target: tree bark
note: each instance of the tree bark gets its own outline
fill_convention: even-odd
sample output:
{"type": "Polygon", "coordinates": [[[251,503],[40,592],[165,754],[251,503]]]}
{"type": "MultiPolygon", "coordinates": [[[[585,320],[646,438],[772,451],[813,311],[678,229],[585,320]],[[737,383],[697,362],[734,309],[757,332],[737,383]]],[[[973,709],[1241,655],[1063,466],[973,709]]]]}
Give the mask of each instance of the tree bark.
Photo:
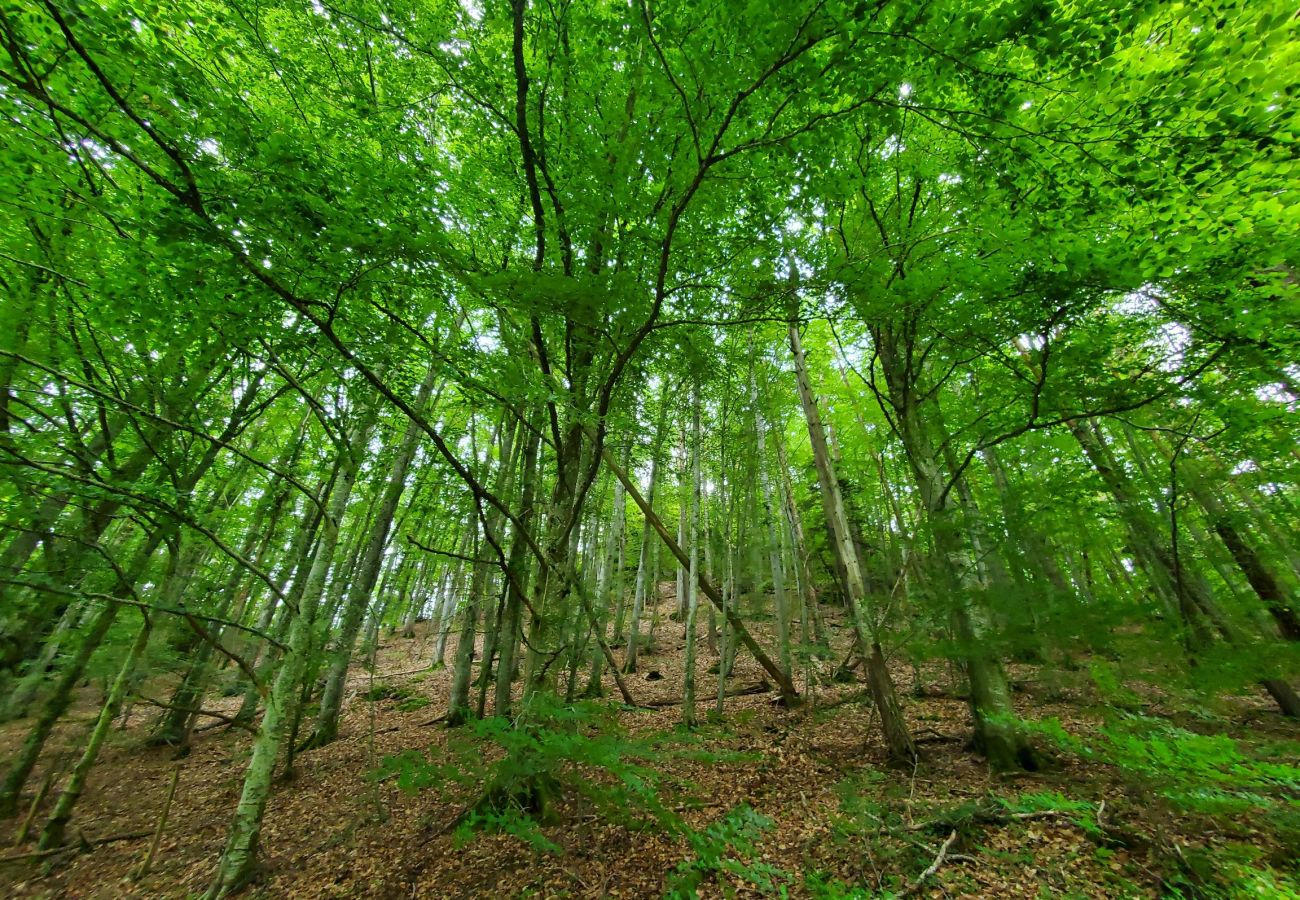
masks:
{"type": "Polygon", "coordinates": [[[124,659],[114,680],[80,757],[72,770],[67,783],[61,792],[39,838],[38,850],[51,849],[62,845],[66,828],[76,804],[84,790],[87,778],[96,761],[99,751],[124,700],[137,664],[144,651],[149,639],[152,626],[146,616],[144,621],[124,659]]]}
{"type": "Polygon", "coordinates": [[[852,607],[854,625],[867,667],[868,685],[881,718],[882,728],[890,758],[899,763],[910,764],[916,760],[916,748],[906,724],[892,679],[889,673],[881,646],[875,634],[870,611],[866,606],[866,594],[856,547],[853,540],[842,496],[810,379],[797,325],[792,322],[788,330],[789,345],[794,358],[798,391],[811,442],[824,513],[839,566],[845,577],[844,591],[852,607]]]}

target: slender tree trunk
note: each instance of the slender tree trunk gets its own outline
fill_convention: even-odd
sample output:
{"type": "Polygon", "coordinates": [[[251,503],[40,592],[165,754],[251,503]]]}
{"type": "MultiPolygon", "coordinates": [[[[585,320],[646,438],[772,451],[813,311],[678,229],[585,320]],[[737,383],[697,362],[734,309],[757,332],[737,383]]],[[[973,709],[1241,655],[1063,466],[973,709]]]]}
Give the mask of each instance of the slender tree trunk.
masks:
{"type": "Polygon", "coordinates": [[[883,732],[890,757],[897,762],[910,764],[916,759],[916,748],[906,724],[879,640],[875,636],[872,615],[866,604],[866,594],[856,547],[853,540],[842,496],[810,379],[797,325],[792,322],[787,333],[794,358],[798,391],[811,441],[825,517],[839,566],[845,575],[844,591],[852,607],[854,625],[867,667],[868,684],[880,715],[883,732]]]}
{"type": "Polygon", "coordinates": [[[690,549],[688,591],[687,599],[683,723],[690,728],[696,724],[695,702],[696,648],[697,641],[696,626],[698,607],[698,583],[701,577],[699,545],[700,541],[699,513],[701,493],[700,454],[700,411],[699,388],[696,384],[692,402],[692,425],[689,474],[690,493],[688,514],[690,549]]]}
{"type": "MultiPolygon", "coordinates": [[[[464,723],[471,714],[469,695],[479,612],[487,591],[491,564],[487,557],[487,551],[476,539],[475,562],[469,600],[464,615],[456,652],[446,723],[453,727],[464,723]]],[[[519,423],[513,422],[508,425],[502,424],[500,428],[502,434],[500,452],[494,487],[497,497],[509,497],[513,491],[513,473],[517,463],[515,447],[519,423]]],[[[486,531],[494,536],[500,534],[503,517],[499,510],[493,509],[487,515],[486,531]]]]}
{"type": "MultiPolygon", "coordinates": [[[[798,703],[798,693],[788,672],[783,671],[755,640],[733,610],[729,608],[724,611],[724,615],[740,642],[752,653],[759,664],[776,682],[783,701],[789,706],[798,703]]],[[[624,485],[625,489],[641,511],[648,525],[654,529],[663,543],[677,559],[679,564],[689,567],[689,557],[673,539],[665,526],[633,483],[607,450],[602,450],[603,461],[624,485]]],[[[722,609],[722,597],[717,588],[700,574],[696,582],[712,603],[722,609]]]]}
{"type": "MultiPolygon", "coordinates": [[[[423,434],[415,422],[409,421],[396,451],[356,576],[349,589],[348,596],[328,660],[326,679],[313,733],[304,744],[308,747],[318,747],[330,743],[337,737],[348,668],[355,642],[370,602],[383,562],[395,513],[406,484],[406,476],[423,434]]],[[[431,367],[417,391],[414,407],[422,413],[429,404],[437,369],[431,367]]]]}
{"type": "Polygon", "coordinates": [[[44,850],[62,846],[66,828],[113,721],[121,707],[137,664],[149,640],[151,626],[147,616],[121,665],[82,752],[56,802],[53,810],[40,835],[37,849],[44,850]]]}
{"type": "MultiPolygon", "coordinates": [[[[0,816],[12,815],[16,807],[17,799],[51,731],[70,703],[73,688],[80,679],[88,663],[114,621],[119,609],[119,603],[109,602],[100,608],[83,633],[78,649],[62,670],[34,723],[23,746],[0,787],[0,816]]],[[[175,518],[167,518],[146,536],[131,565],[117,577],[107,594],[111,597],[125,597],[130,594],[148,567],[157,547],[177,533],[181,524],[175,518]]],[[[187,495],[208,471],[217,458],[219,444],[213,443],[206,450],[193,469],[182,478],[178,486],[182,496],[187,495]]],[[[232,416],[224,437],[228,439],[245,406],[241,405],[232,416]]]]}
{"type": "MultiPolygon", "coordinates": [[[[612,600],[620,580],[616,570],[620,563],[625,511],[625,494],[622,484],[615,481],[613,493],[613,509],[610,527],[605,530],[605,542],[597,585],[598,610],[609,610],[613,605],[612,600]]],[[[596,698],[602,694],[601,678],[605,660],[604,652],[598,644],[592,651],[590,676],[583,695],[596,698]]],[[[599,627],[603,635],[604,621],[600,621],[599,627]]],[[[621,609],[622,600],[621,595],[617,601],[621,609]]]]}
{"type": "MultiPolygon", "coordinates": [[[[640,555],[635,588],[633,606],[623,669],[625,673],[637,672],[641,623],[644,607],[652,591],[658,590],[653,584],[652,561],[653,539],[649,527],[643,529],[640,555]]],[[[659,416],[651,446],[651,466],[647,491],[647,503],[653,509],[658,479],[660,452],[667,422],[667,381],[665,380],[661,393],[659,416]]]]}
{"type": "MultiPolygon", "coordinates": [[[[269,597],[258,619],[257,631],[270,634],[278,641],[283,639],[288,630],[290,609],[298,605],[312,567],[321,526],[326,514],[324,504],[334,487],[341,469],[342,457],[336,460],[329,477],[314,500],[309,502],[286,555],[286,564],[276,585],[285,602],[281,604],[279,596],[269,597]]],[[[234,718],[235,723],[248,724],[255,716],[262,699],[262,684],[269,680],[277,661],[276,648],[268,642],[260,640],[250,662],[258,679],[248,682],[242,703],[234,718]]]]}
{"type": "Polygon", "coordinates": [[[764,522],[766,526],[770,568],[773,588],[778,646],[782,668],[793,673],[789,626],[790,621],[782,556],[783,542],[774,507],[773,492],[770,476],[767,469],[767,438],[766,423],[760,406],[756,375],[751,367],[749,378],[750,382],[750,399],[753,410],[756,440],[757,477],[760,483],[764,522]]]}
{"type": "MultiPolygon", "coordinates": [[[[678,515],[677,542],[683,546],[689,546],[688,527],[688,505],[687,496],[689,489],[689,452],[687,446],[687,429],[683,426],[681,430],[681,438],[679,446],[680,466],[678,474],[678,515]]],[[[675,573],[675,588],[676,620],[684,622],[686,617],[688,572],[685,567],[677,567],[675,573]]]]}
{"type": "MultiPolygon", "coordinates": [[[[505,718],[511,715],[512,703],[512,684],[518,657],[522,616],[531,567],[528,562],[530,549],[524,535],[516,533],[513,537],[507,562],[506,598],[499,624],[500,655],[494,694],[494,713],[505,718]]],[[[520,527],[531,530],[537,518],[535,508],[540,437],[537,431],[521,423],[527,432],[521,468],[521,495],[518,518],[520,527]]]]}
{"type": "Polygon", "coordinates": [[[265,714],[253,742],[252,755],[245,776],[243,788],[232,822],[227,842],[207,897],[212,899],[224,897],[244,886],[255,872],[263,815],[269,798],[272,776],[285,728],[291,720],[313,639],[317,613],[323,597],[326,580],[339,536],[339,524],[343,520],[374,419],[374,412],[365,413],[339,449],[342,460],[322,523],[322,537],[306,579],[290,629],[288,648],[267,698],[265,714]]]}
{"type": "Polygon", "coordinates": [[[826,638],[819,610],[816,589],[812,579],[809,554],[801,516],[795,496],[788,463],[783,436],[778,436],[775,445],[778,468],[781,478],[784,511],[793,538],[792,545],[796,560],[796,575],[802,599],[801,614],[802,641],[806,644],[812,643],[825,644],[826,638]]]}
{"type": "Polygon", "coordinates": [[[69,660],[52,689],[11,766],[0,789],[0,816],[12,816],[16,811],[20,794],[50,733],[71,702],[73,689],[81,677],[94,652],[102,642],[118,612],[119,605],[111,602],[102,604],[83,635],[76,654],[69,660]]]}
{"type": "MultiPolygon", "coordinates": [[[[1226,547],[1234,562],[1261,603],[1275,622],[1282,637],[1289,641],[1300,641],[1300,619],[1293,599],[1287,596],[1280,579],[1274,573],[1254,544],[1238,527],[1230,510],[1205,484],[1195,465],[1185,468],[1184,480],[1186,488],[1196,502],[1204,511],[1214,531],[1226,547]]],[[[1151,439],[1167,460],[1172,454],[1154,434],[1151,439]]]]}

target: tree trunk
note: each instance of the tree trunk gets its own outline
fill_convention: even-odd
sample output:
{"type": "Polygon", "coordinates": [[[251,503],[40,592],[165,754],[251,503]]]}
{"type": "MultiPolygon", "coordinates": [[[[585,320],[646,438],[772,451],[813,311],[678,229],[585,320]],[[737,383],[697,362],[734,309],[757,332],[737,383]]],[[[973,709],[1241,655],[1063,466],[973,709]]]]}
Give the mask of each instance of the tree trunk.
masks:
{"type": "MultiPolygon", "coordinates": [[[[475,563],[469,599],[464,615],[456,652],[446,723],[453,727],[464,723],[470,716],[469,694],[479,613],[487,590],[491,563],[487,558],[487,550],[475,539],[475,563]]],[[[499,460],[495,481],[495,494],[503,499],[513,493],[513,472],[517,461],[515,448],[518,425],[517,421],[501,427],[502,434],[499,460]]],[[[503,518],[500,510],[492,509],[486,515],[485,532],[494,536],[499,534],[503,518]]]]}
{"type": "MultiPolygon", "coordinates": [[[[393,460],[356,577],[351,585],[332,649],[329,653],[327,674],[313,733],[304,744],[308,747],[319,747],[331,742],[337,737],[347,672],[354,645],[377,582],[396,509],[405,488],[407,472],[424,434],[413,421],[408,421],[393,460]]],[[[422,413],[428,404],[437,370],[431,367],[418,389],[414,406],[422,413]]]]}
{"type": "MultiPolygon", "coordinates": [[[[511,716],[512,702],[512,683],[517,662],[523,611],[531,566],[529,562],[530,549],[524,534],[514,533],[506,566],[506,597],[498,627],[500,650],[494,696],[494,714],[506,717],[511,716]]],[[[535,508],[540,437],[538,431],[521,424],[527,431],[521,469],[521,495],[518,518],[520,527],[530,530],[537,519],[535,508]]]]}
{"type": "MultiPolygon", "coordinates": [[[[637,672],[641,623],[644,607],[651,592],[658,589],[653,585],[652,562],[653,539],[649,528],[643,528],[642,541],[630,624],[623,668],[625,673],[637,672]]],[[[653,509],[658,480],[659,458],[667,420],[667,381],[665,380],[660,399],[660,412],[651,446],[651,466],[647,491],[647,503],[653,509]]]]}
{"type": "Polygon", "coordinates": [[[696,724],[695,702],[696,648],[696,623],[698,608],[698,583],[702,575],[699,568],[700,557],[699,548],[699,512],[701,493],[700,452],[700,409],[698,384],[693,392],[689,479],[690,491],[688,520],[690,548],[685,626],[686,632],[683,713],[683,723],[690,728],[696,724]]]}
{"type": "Polygon", "coordinates": [[[121,665],[88,738],[84,749],[57,801],[41,833],[38,844],[39,851],[62,846],[66,828],[73,810],[83,791],[89,774],[97,758],[99,751],[122,704],[129,687],[134,670],[148,642],[152,626],[146,617],[121,665]]]}
{"type": "MultiPolygon", "coordinates": [[[[759,664],[775,681],[786,705],[795,705],[798,701],[798,694],[789,673],[782,671],[755,640],[731,607],[725,609],[720,592],[701,572],[697,581],[701,590],[722,611],[725,618],[742,644],[752,653],[759,664]]],[[[662,522],[628,476],[614,460],[608,450],[602,450],[602,457],[607,466],[623,484],[627,492],[641,511],[648,525],[652,527],[680,564],[689,567],[689,557],[674,540],[662,522]]]]}
{"type": "Polygon", "coordinates": [[[306,578],[295,615],[290,626],[288,648],[266,700],[266,711],[253,742],[252,753],[225,847],[207,898],[223,898],[244,886],[255,872],[263,814],[269,798],[272,776],[285,728],[291,719],[313,641],[317,612],[324,594],[326,580],[339,536],[339,526],[345,514],[374,418],[372,412],[365,413],[339,449],[341,464],[323,517],[321,541],[306,578]]]}
{"type": "Polygon", "coordinates": [[[883,651],[875,634],[871,614],[866,605],[865,587],[842,496],[810,379],[797,325],[792,322],[787,330],[790,348],[794,358],[798,391],[811,442],[825,517],[839,567],[845,577],[844,589],[851,606],[857,638],[867,663],[868,686],[881,717],[882,728],[890,758],[898,763],[911,764],[916,760],[916,748],[906,724],[892,679],[885,662],[883,651]]]}
{"type": "Polygon", "coordinates": [[[785,576],[782,560],[782,545],[781,532],[774,509],[773,492],[770,476],[768,472],[766,423],[760,406],[756,375],[752,366],[749,373],[750,387],[750,399],[753,410],[756,441],[757,476],[760,484],[764,523],[766,527],[770,569],[772,577],[779,656],[784,671],[793,672],[790,640],[788,603],[785,587],[785,576]]]}

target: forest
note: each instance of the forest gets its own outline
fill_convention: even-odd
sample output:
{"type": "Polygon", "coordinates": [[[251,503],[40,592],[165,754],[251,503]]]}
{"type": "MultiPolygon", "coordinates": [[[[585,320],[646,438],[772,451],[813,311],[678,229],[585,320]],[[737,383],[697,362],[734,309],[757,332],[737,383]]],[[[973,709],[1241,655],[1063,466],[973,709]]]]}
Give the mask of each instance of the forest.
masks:
{"type": "Polygon", "coordinates": [[[0,894],[17,897],[801,897],[1300,897],[1300,13],[1280,0],[5,0],[0,23],[0,894]]]}

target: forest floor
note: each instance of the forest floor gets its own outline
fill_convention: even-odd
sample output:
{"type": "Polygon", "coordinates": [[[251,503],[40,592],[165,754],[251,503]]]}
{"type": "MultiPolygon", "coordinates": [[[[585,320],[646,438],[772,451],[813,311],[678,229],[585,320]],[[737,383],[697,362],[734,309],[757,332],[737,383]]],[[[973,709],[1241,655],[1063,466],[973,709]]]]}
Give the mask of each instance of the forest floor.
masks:
{"type": "MultiPolygon", "coordinates": [[[[701,724],[688,739],[679,728],[683,685],[683,631],[669,616],[675,605],[672,584],[664,584],[657,609],[657,644],[627,681],[639,704],[666,704],[652,709],[620,709],[617,715],[629,738],[663,747],[661,796],[696,832],[613,823],[582,797],[566,795],[559,801],[560,822],[540,830],[560,851],[546,853],[508,834],[455,835],[446,827],[482,793],[482,784],[409,791],[372,775],[384,757],[418,749],[436,761],[451,759],[457,734],[433,719],[445,711],[451,671],[428,669],[436,637],[422,624],[415,639],[383,638],[374,675],[355,665],[340,740],[297,757],[294,779],[279,783],[268,808],[261,841],[266,868],[250,897],[662,897],[675,884],[698,883],[698,896],[1142,897],[1195,895],[1201,879],[1222,878],[1224,852],[1265,879],[1240,885],[1251,896],[1289,896],[1282,871],[1300,855],[1295,846],[1245,815],[1214,819],[1180,814],[1128,774],[1084,755],[1062,753],[1045,772],[995,776],[966,744],[970,729],[966,702],[951,693],[947,667],[922,668],[929,691],[904,698],[906,715],[924,756],[914,769],[889,768],[863,683],[831,684],[829,674],[849,650],[851,632],[838,609],[825,610],[837,657],[817,664],[822,680],[801,708],[784,709],[770,692],[727,698],[725,719],[701,724]],[[365,699],[376,684],[388,689],[384,700],[365,699]],[[758,815],[746,819],[734,810],[746,805],[758,815]]],[[[143,745],[155,711],[137,704],[126,729],[113,731],[72,824],[94,849],[35,860],[0,861],[0,895],[16,897],[191,897],[205,889],[220,853],[247,762],[249,735],[205,718],[188,757],[143,745]],[[173,770],[180,765],[179,785],[152,873],[136,882],[129,875],[148,847],[173,770]]],[[[1018,709],[1037,720],[1056,717],[1067,735],[1090,735],[1101,723],[1082,673],[1079,685],[1041,680],[1036,668],[1013,667],[1018,709]]],[[[1293,742],[1297,733],[1258,698],[1232,698],[1212,727],[1245,742],[1293,742]]],[[[98,686],[86,688],[47,748],[44,765],[74,757],[95,714],[98,686]]],[[[700,712],[712,709],[716,688],[701,618],[700,712]]],[[[759,666],[741,652],[729,685],[739,689],[762,683],[759,666]]],[[[12,755],[28,726],[23,720],[0,727],[0,759],[12,755]]],[[[893,667],[900,693],[915,694],[914,670],[901,660],[893,667]]],[[[208,697],[204,708],[233,715],[240,698],[208,697]]],[[[16,822],[0,824],[0,840],[11,845],[16,822]]],[[[143,693],[165,697],[168,684],[160,679],[143,693]]],[[[12,856],[32,851],[31,844],[0,853],[12,856]]],[[[618,698],[612,677],[605,675],[607,693],[618,698]]]]}

